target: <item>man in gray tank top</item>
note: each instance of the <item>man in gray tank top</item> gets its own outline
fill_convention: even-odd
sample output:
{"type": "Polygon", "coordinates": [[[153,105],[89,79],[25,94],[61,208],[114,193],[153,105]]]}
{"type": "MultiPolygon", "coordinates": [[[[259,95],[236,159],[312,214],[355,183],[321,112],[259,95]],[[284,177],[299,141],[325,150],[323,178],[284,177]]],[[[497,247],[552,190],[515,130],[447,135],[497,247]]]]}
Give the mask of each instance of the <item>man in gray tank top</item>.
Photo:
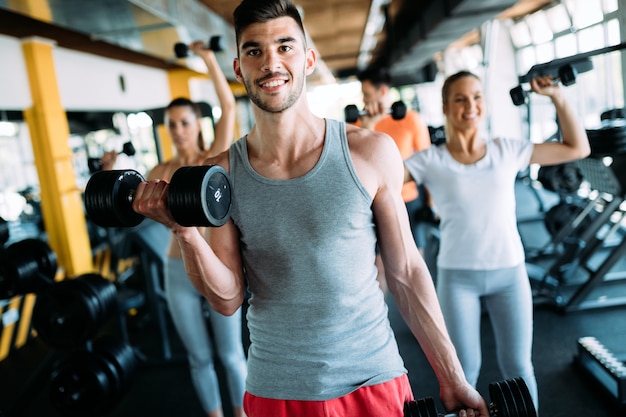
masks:
{"type": "Polygon", "coordinates": [[[390,136],[315,116],[309,109],[305,92],[305,77],[313,72],[317,53],[307,47],[305,33],[296,7],[288,0],[244,0],[234,12],[238,54],[234,62],[235,76],[244,84],[252,104],[256,123],[248,135],[233,144],[230,150],[205,162],[222,166],[231,174],[234,204],[231,219],[223,227],[209,228],[205,237],[197,229],[177,225],[165,207],[166,181],[140,183],[132,206],[135,210],[171,228],[181,247],[187,273],[195,287],[209,300],[213,308],[223,314],[232,314],[243,304],[246,285],[251,295],[247,319],[251,343],[248,355],[248,376],[243,408],[249,417],[308,417],[338,415],[345,417],[402,417],[404,402],[413,398],[404,366],[388,318],[384,297],[376,279],[375,252],[377,244],[384,262],[389,289],[401,313],[439,378],[443,407],[472,415],[488,416],[485,401],[467,381],[447,333],[429,272],[415,245],[401,193],[403,182],[403,160],[390,136]]]}

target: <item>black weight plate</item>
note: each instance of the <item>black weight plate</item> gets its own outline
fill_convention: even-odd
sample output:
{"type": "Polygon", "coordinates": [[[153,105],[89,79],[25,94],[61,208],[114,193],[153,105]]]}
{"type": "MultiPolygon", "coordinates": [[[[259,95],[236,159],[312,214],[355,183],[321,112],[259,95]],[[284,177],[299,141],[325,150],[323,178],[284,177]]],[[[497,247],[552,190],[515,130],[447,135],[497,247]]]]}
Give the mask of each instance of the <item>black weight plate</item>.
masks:
{"type": "Polygon", "coordinates": [[[392,103],[391,110],[392,119],[397,120],[403,119],[406,116],[407,108],[404,102],[400,101],[399,101],[392,103]]]}
{"type": "Polygon", "coordinates": [[[489,383],[489,392],[491,400],[491,404],[490,408],[494,410],[494,412],[489,414],[495,417],[512,417],[507,405],[506,398],[500,382],[494,383],[489,383]]]}
{"type": "Polygon", "coordinates": [[[522,411],[523,409],[521,406],[524,404],[520,404],[518,397],[516,396],[517,390],[515,393],[508,380],[500,382],[504,392],[508,407],[512,417],[523,417],[522,411]]]}
{"type": "Polygon", "coordinates": [[[208,165],[204,166],[180,167],[172,176],[167,196],[168,207],[173,217],[179,224],[187,227],[196,226],[221,226],[228,221],[232,207],[231,194],[231,184],[227,173],[220,165],[208,165]]]}
{"type": "Polygon", "coordinates": [[[519,404],[518,408],[520,411],[522,417],[537,417],[536,409],[531,395],[529,390],[525,382],[522,378],[518,377],[508,381],[512,390],[517,392],[519,396],[519,404]]]}
{"type": "Polygon", "coordinates": [[[221,40],[221,36],[217,35],[210,37],[210,39],[208,45],[209,49],[215,52],[219,52],[223,51],[222,41],[221,40]]]}
{"type": "Polygon", "coordinates": [[[427,415],[430,417],[438,417],[438,413],[436,408],[434,399],[432,397],[428,397],[424,399],[424,402],[426,407],[427,415]]]}
{"type": "Polygon", "coordinates": [[[511,409],[515,410],[515,416],[522,417],[526,417],[526,403],[522,397],[517,387],[517,383],[512,380],[501,381],[506,388],[507,392],[510,394],[509,399],[510,399],[511,409]]]}
{"type": "Polygon", "coordinates": [[[33,326],[42,340],[51,346],[65,348],[75,346],[85,342],[97,334],[102,326],[115,310],[116,306],[116,290],[114,284],[97,274],[86,274],[76,278],[57,282],[48,290],[38,295],[33,311],[33,326]]]}
{"type": "Polygon", "coordinates": [[[106,367],[103,368],[103,361],[96,354],[86,351],[77,351],[63,361],[52,373],[50,385],[50,396],[53,406],[65,416],[77,417],[92,416],[101,416],[112,404],[113,388],[106,367]]]}
{"type": "Polygon", "coordinates": [[[352,123],[356,122],[359,118],[360,116],[360,112],[356,105],[350,104],[352,105],[347,105],[344,109],[344,117],[346,122],[348,123],[352,123]]]}
{"type": "Polygon", "coordinates": [[[22,258],[27,258],[36,261],[38,267],[38,271],[46,278],[50,278],[51,283],[57,272],[57,258],[55,253],[50,248],[47,243],[39,239],[29,238],[15,243],[9,246],[7,250],[11,259],[22,258]]]}
{"type": "Polygon", "coordinates": [[[428,412],[428,405],[427,407],[426,399],[418,399],[417,401],[418,415],[420,417],[437,417],[437,415],[433,416],[431,416],[428,412]]]}
{"type": "Polygon", "coordinates": [[[93,349],[96,351],[103,357],[110,361],[115,366],[118,379],[121,386],[120,388],[124,388],[128,385],[138,368],[138,362],[133,347],[121,340],[116,339],[112,337],[109,337],[98,340],[98,345],[93,349]]]}
{"type": "Polygon", "coordinates": [[[139,184],[145,180],[139,172],[132,170],[112,170],[110,171],[100,171],[92,175],[85,188],[84,199],[85,209],[90,220],[101,227],[133,227],[141,223],[144,217],[132,210],[132,198],[139,184]]]}
{"type": "Polygon", "coordinates": [[[188,56],[188,46],[184,43],[176,43],[174,46],[175,57],[179,58],[183,58],[188,56]]]}
{"type": "Polygon", "coordinates": [[[33,311],[32,323],[40,339],[50,346],[62,348],[72,347],[87,340],[91,334],[92,319],[84,303],[76,302],[75,291],[68,285],[69,281],[63,281],[54,284],[54,288],[37,296],[36,302],[33,311]]]}

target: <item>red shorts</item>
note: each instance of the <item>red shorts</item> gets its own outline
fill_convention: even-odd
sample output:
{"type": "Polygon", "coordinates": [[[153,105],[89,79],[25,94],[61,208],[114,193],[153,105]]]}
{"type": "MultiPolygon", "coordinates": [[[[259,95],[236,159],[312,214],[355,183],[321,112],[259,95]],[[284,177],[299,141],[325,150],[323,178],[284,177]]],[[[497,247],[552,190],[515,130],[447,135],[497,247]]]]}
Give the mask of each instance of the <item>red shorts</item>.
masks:
{"type": "Polygon", "coordinates": [[[323,401],[279,400],[260,397],[245,392],[243,406],[247,417],[404,417],[404,403],[414,399],[407,375],[405,374],[399,377],[387,382],[371,386],[364,386],[351,393],[339,398],[323,401]]]}

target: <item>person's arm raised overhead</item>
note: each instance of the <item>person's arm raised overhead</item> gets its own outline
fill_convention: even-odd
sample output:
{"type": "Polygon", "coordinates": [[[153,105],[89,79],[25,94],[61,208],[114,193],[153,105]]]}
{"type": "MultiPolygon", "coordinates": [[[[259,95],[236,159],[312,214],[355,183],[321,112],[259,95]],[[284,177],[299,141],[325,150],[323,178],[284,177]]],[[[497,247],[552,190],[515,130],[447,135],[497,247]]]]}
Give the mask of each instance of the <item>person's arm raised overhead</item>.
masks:
{"type": "Polygon", "coordinates": [[[530,162],[542,165],[554,165],[587,157],[590,153],[590,146],[586,132],[580,121],[580,117],[576,114],[571,106],[567,101],[559,85],[553,84],[551,76],[543,76],[531,80],[531,87],[536,93],[550,97],[555,107],[557,116],[561,130],[562,142],[548,142],[535,145],[530,162]]]}
{"type": "Polygon", "coordinates": [[[221,110],[221,116],[215,126],[215,138],[211,147],[208,151],[208,156],[212,157],[228,149],[234,138],[235,132],[235,123],[236,107],[235,98],[225,75],[221,69],[218,62],[214,51],[207,49],[204,43],[200,41],[194,41],[189,46],[190,50],[202,58],[206,65],[217,94],[221,110]]]}

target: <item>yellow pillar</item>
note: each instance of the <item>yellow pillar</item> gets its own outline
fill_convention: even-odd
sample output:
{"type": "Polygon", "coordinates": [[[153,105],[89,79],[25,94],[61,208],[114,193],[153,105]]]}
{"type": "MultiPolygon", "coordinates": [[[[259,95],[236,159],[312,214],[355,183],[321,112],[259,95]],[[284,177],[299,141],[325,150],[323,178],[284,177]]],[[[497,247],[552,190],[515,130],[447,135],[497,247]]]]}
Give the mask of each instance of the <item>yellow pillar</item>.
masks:
{"type": "Polygon", "coordinates": [[[10,9],[36,19],[47,22],[53,22],[52,14],[48,0],[8,0],[8,5],[10,9]]]}
{"type": "Polygon", "coordinates": [[[39,38],[31,38],[23,41],[22,45],[31,91],[33,107],[24,112],[25,120],[29,127],[34,156],[41,188],[42,212],[50,246],[57,256],[59,266],[65,269],[66,276],[74,276],[93,271],[91,250],[80,191],[77,186],[72,158],[72,152],[68,142],[69,128],[65,111],[62,107],[55,71],[52,42],[39,38]]]}

